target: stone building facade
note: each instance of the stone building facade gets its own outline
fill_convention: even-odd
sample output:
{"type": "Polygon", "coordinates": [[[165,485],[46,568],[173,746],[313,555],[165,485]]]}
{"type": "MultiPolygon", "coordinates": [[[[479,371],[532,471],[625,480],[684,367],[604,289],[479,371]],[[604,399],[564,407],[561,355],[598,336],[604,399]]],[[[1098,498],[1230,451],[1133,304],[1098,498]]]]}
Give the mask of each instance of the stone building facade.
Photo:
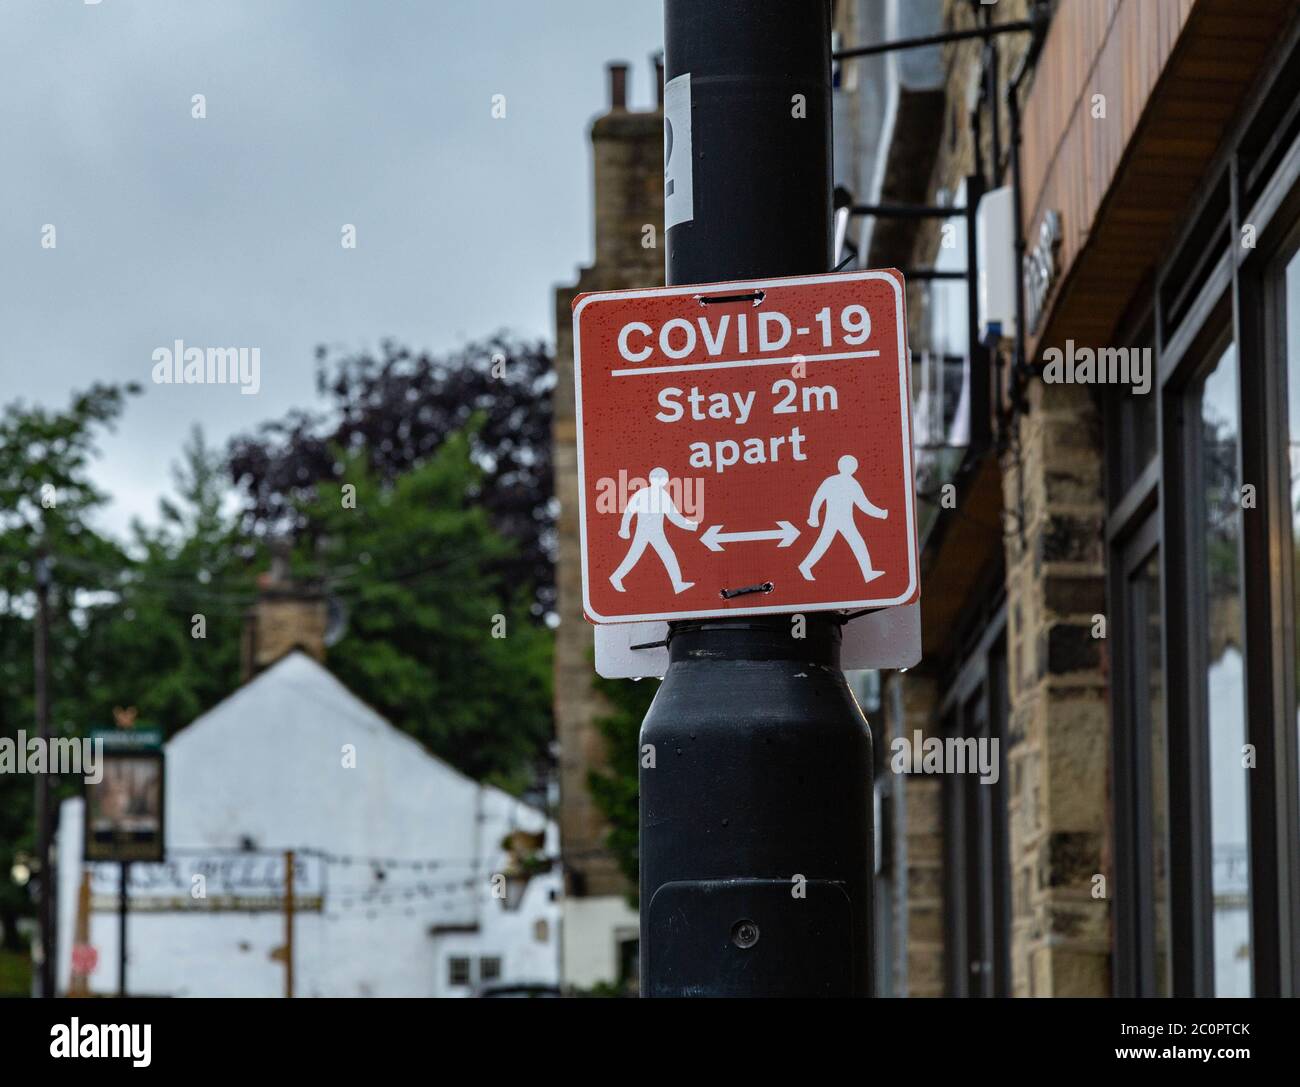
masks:
{"type": "Polygon", "coordinates": [[[638,934],[638,915],[626,904],[630,888],[605,846],[606,823],[589,793],[589,773],[605,764],[604,742],[597,721],[610,710],[594,688],[593,631],[582,610],[571,303],[579,293],[660,284],[663,278],[662,231],[663,209],[663,110],[632,111],[627,108],[628,65],[616,64],[609,67],[610,108],[591,125],[594,178],[594,259],[574,284],[555,291],[556,385],[553,430],[555,490],[559,502],[557,576],[559,624],[556,631],[554,709],[559,746],[560,826],[566,877],[564,924],[565,983],[582,988],[619,981],[638,934]]]}
{"type": "Polygon", "coordinates": [[[1295,6],[1270,0],[1247,9],[1223,0],[1001,0],[994,5],[957,1],[837,0],[835,16],[841,46],[1020,23],[1017,29],[924,49],[839,64],[837,121],[837,177],[858,207],[904,202],[931,210],[910,218],[861,209],[849,234],[863,242],[857,265],[908,269],[922,544],[923,665],[885,676],[873,728],[879,748],[914,735],[999,740],[1000,781],[982,785],[961,774],[897,775],[876,786],[882,809],[877,991],[891,994],[980,996],[1235,995],[1294,992],[1300,889],[1294,861],[1297,825],[1293,538],[1286,449],[1300,394],[1300,270],[1285,278],[1298,244],[1300,33],[1295,6]],[[1011,237],[987,237],[986,273],[1000,260],[1022,281],[1021,334],[983,330],[970,312],[966,206],[1002,188],[1019,195],[1020,251],[1011,237]],[[1153,348],[1152,392],[1118,384],[1045,381],[1044,361],[1073,344],[1095,350],[1153,348]],[[1222,513],[1213,473],[1272,480],[1270,509],[1222,513]],[[871,116],[867,170],[849,123],[871,116]],[[1243,775],[1232,761],[1239,746],[1262,760],[1243,775]],[[1269,243],[1239,245],[1272,222],[1269,243]],[[1222,446],[1236,419],[1236,446],[1222,446]]]}

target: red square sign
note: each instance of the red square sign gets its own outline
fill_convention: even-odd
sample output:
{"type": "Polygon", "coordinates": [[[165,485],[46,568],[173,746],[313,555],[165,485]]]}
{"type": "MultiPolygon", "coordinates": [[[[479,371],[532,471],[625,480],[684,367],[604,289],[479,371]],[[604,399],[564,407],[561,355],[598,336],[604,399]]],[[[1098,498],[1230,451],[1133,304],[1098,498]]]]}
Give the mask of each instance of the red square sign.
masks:
{"type": "Polygon", "coordinates": [[[683,287],[589,293],[573,300],[584,606],[588,620],[599,623],[879,607],[913,603],[919,596],[908,355],[902,275],[885,270],[683,287]]]}

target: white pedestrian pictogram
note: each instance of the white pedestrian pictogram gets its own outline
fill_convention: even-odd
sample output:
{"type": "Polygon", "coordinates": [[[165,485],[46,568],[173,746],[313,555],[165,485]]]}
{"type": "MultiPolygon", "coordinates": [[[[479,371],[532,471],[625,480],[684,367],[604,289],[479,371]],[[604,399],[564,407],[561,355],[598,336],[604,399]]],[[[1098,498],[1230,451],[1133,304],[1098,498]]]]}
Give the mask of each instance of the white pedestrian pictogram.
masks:
{"type": "Polygon", "coordinates": [[[825,553],[836,535],[842,536],[849,545],[861,569],[864,582],[871,582],[885,573],[873,569],[866,545],[854,521],[854,510],[859,509],[873,518],[886,519],[889,512],[874,505],[866,496],[861,486],[853,476],[858,467],[857,458],[846,454],[838,460],[838,473],[821,482],[812,502],[808,523],[811,527],[818,528],[819,510],[825,504],[825,514],[820,535],[799,568],[805,580],[815,580],[812,569],[825,553]]]}
{"type": "Polygon", "coordinates": [[[624,559],[609,579],[616,591],[624,592],[623,577],[635,567],[648,546],[654,549],[670,576],[675,594],[679,594],[692,587],[694,582],[683,581],[678,560],[666,537],[665,518],[677,527],[690,531],[698,529],[698,523],[687,519],[679,512],[666,490],[670,475],[664,468],[655,468],[650,472],[648,485],[638,490],[629,500],[623,514],[619,535],[623,539],[632,538],[632,543],[624,559]],[[634,517],[636,522],[635,535],[629,528],[634,517]]]}

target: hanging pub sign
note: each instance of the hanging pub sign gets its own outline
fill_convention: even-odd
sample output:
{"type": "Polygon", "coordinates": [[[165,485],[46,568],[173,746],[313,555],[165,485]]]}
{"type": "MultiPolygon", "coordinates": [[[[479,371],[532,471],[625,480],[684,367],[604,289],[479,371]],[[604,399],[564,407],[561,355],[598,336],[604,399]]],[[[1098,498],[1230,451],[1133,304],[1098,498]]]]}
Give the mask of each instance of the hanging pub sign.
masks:
{"type": "Polygon", "coordinates": [[[92,729],[91,743],[102,744],[100,780],[85,784],[85,824],[84,857],[87,861],[158,862],[164,859],[164,756],[161,729],[132,727],[113,729],[92,729]]]}

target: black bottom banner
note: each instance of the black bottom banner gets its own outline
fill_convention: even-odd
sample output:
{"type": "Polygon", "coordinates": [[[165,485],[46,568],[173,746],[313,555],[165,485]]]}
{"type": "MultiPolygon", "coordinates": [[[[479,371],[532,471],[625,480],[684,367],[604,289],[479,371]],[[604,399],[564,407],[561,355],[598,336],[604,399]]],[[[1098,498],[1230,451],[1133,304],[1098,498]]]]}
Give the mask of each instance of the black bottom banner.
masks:
{"type": "Polygon", "coordinates": [[[585,1078],[609,1059],[608,1046],[630,1046],[634,1064],[667,1046],[679,1055],[675,1067],[699,1067],[711,1053],[721,1070],[760,1055],[766,1065],[788,1053],[792,1066],[841,1057],[866,1073],[879,1058],[923,1072],[979,1068],[1046,1075],[1123,1065],[1176,1067],[1180,1075],[1196,1065],[1227,1074],[1226,1065],[1273,1066],[1293,1054],[1298,1039],[1296,1003],[1276,1000],[881,1000],[833,1009],[809,1002],[556,999],[474,1000],[65,1000],[0,1002],[0,1037],[7,1071],[66,1065],[86,1072],[107,1064],[138,1072],[234,1072],[286,1070],[335,1076],[352,1071],[396,1079],[436,1061],[523,1060],[562,1067],[585,1078]]]}

